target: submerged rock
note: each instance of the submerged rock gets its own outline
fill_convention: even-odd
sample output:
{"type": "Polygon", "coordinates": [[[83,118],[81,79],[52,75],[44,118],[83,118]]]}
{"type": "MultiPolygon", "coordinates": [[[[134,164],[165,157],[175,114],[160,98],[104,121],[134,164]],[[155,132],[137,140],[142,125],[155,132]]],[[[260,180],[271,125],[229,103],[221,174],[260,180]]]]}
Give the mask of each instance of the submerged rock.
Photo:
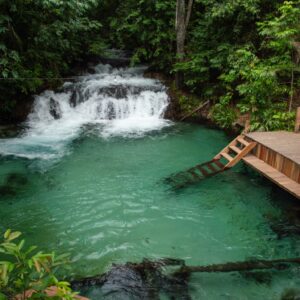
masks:
{"type": "Polygon", "coordinates": [[[272,279],[272,274],[269,272],[256,271],[254,272],[241,272],[242,276],[247,279],[252,280],[259,284],[265,284],[269,285],[271,283],[272,279]]]}
{"type": "Polygon", "coordinates": [[[283,292],[283,293],[281,297],[281,300],[300,300],[300,291],[299,289],[289,288],[287,289],[283,292]]]}
{"type": "Polygon", "coordinates": [[[16,195],[18,190],[28,184],[28,180],[24,174],[18,173],[12,173],[7,176],[5,181],[3,185],[0,186],[0,195],[1,197],[14,196],[16,195]]]}
{"type": "Polygon", "coordinates": [[[300,235],[300,209],[299,205],[295,204],[287,209],[283,210],[282,216],[279,221],[275,222],[273,219],[271,222],[270,227],[277,235],[278,239],[281,239],[287,237],[291,235],[300,235]]]}
{"type": "Polygon", "coordinates": [[[164,274],[162,267],[167,266],[174,266],[182,265],[184,261],[178,260],[168,259],[155,262],[145,260],[141,263],[127,263],[123,265],[113,265],[110,271],[102,275],[90,278],[83,279],[72,283],[72,289],[79,290],[84,293],[88,293],[89,288],[94,287],[98,288],[98,296],[100,293],[102,299],[127,300],[131,299],[135,300],[146,299],[152,300],[159,299],[161,294],[165,295],[169,299],[192,299],[189,295],[187,278],[181,277],[175,277],[170,275],[164,274]]]}
{"type": "Polygon", "coordinates": [[[27,178],[24,174],[18,173],[12,173],[8,175],[6,181],[8,185],[15,186],[23,186],[27,184],[28,183],[28,179],[27,178]]]}
{"type": "Polygon", "coordinates": [[[0,186],[0,200],[1,198],[1,197],[14,196],[16,195],[16,193],[15,189],[9,186],[3,185],[4,186],[0,186]]]}

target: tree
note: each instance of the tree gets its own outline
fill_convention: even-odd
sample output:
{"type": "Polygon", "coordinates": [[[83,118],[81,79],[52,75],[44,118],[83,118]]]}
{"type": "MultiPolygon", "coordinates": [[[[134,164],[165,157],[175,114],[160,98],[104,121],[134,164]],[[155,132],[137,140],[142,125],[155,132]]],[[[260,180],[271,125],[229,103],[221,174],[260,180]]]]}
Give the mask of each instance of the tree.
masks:
{"type": "MultiPolygon", "coordinates": [[[[190,20],[191,12],[193,4],[193,0],[188,0],[188,3],[186,3],[186,0],[177,0],[176,9],[176,20],[175,24],[176,36],[176,41],[177,47],[176,51],[177,57],[178,62],[182,62],[184,60],[185,52],[185,45],[187,29],[190,20]]],[[[183,74],[183,73],[179,71],[177,72],[176,73],[176,84],[177,88],[181,89],[183,86],[184,81],[183,74]]]]}

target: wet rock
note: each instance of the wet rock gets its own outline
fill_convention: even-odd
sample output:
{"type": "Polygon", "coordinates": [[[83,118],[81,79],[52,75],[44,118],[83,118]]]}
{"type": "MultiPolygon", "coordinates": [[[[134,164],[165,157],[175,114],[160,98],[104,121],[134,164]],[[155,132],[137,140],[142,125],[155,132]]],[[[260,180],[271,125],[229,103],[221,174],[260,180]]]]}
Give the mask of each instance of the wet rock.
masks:
{"type": "Polygon", "coordinates": [[[99,95],[103,95],[111,97],[118,99],[123,99],[130,95],[137,95],[146,90],[148,91],[157,92],[163,91],[163,86],[158,86],[160,85],[154,86],[135,86],[117,85],[118,84],[104,87],[98,89],[97,94],[99,95]]]}
{"type": "Polygon", "coordinates": [[[110,120],[112,120],[116,118],[116,112],[114,108],[114,105],[111,103],[109,103],[107,109],[107,113],[109,121],[110,120]]]}
{"type": "Polygon", "coordinates": [[[154,262],[145,260],[141,263],[127,263],[124,265],[113,265],[110,271],[102,275],[73,282],[72,287],[76,290],[87,291],[89,287],[98,287],[101,291],[101,299],[118,299],[122,300],[131,299],[135,300],[146,299],[152,300],[159,299],[161,294],[163,294],[169,299],[191,299],[188,292],[188,285],[187,278],[165,275],[162,268],[166,266],[181,266],[184,262],[180,260],[167,259],[154,262]]]}
{"type": "Polygon", "coordinates": [[[123,86],[107,86],[109,87],[100,88],[97,93],[99,94],[97,95],[105,95],[111,97],[113,97],[119,99],[126,98],[128,93],[128,88],[123,86]]]}
{"type": "Polygon", "coordinates": [[[115,68],[128,67],[130,64],[130,58],[122,57],[114,57],[110,58],[104,57],[102,57],[98,60],[103,64],[108,64],[115,68]]]}
{"type": "Polygon", "coordinates": [[[61,109],[59,104],[55,99],[51,98],[50,101],[50,114],[54,117],[52,118],[57,119],[61,118],[62,114],[61,109]]]}
{"type": "Polygon", "coordinates": [[[140,273],[126,265],[124,266],[114,266],[111,270],[105,277],[102,287],[103,296],[107,298],[114,299],[150,299],[150,295],[154,299],[158,297],[152,293],[148,291],[152,291],[151,290],[147,283],[143,279],[140,273]]]}
{"type": "Polygon", "coordinates": [[[70,105],[73,107],[75,107],[79,104],[85,101],[90,95],[88,91],[87,91],[85,95],[83,95],[82,90],[78,88],[77,90],[76,86],[72,91],[72,93],[70,99],[70,105]]]}
{"type": "Polygon", "coordinates": [[[77,104],[77,93],[78,92],[74,91],[71,96],[70,99],[70,103],[72,107],[75,107],[77,104]]]}
{"type": "Polygon", "coordinates": [[[23,126],[17,125],[8,125],[6,126],[0,126],[0,138],[10,138],[17,137],[20,133],[24,129],[23,126]]]}

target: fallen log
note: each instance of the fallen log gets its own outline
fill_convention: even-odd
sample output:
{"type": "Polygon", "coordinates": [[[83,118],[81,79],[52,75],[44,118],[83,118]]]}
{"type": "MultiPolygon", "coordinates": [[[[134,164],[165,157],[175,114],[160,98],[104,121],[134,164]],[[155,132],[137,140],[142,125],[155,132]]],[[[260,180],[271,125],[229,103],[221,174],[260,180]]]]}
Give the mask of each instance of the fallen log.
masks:
{"type": "Polygon", "coordinates": [[[192,273],[203,272],[239,272],[246,271],[265,270],[269,269],[284,270],[289,267],[288,264],[300,264],[300,258],[289,258],[287,259],[263,260],[256,260],[240,262],[231,262],[223,264],[216,264],[204,266],[183,266],[174,273],[174,275],[188,274],[192,273]]]}
{"type": "Polygon", "coordinates": [[[198,107],[196,109],[182,117],[180,120],[181,121],[182,121],[191,116],[195,113],[202,109],[211,102],[209,100],[205,102],[198,107]]]}
{"type": "Polygon", "coordinates": [[[202,272],[243,272],[248,278],[258,280],[258,282],[271,281],[271,274],[267,279],[263,278],[256,278],[258,272],[254,271],[271,269],[284,270],[291,264],[300,264],[300,258],[295,258],[268,260],[252,260],[240,262],[233,262],[203,266],[189,266],[185,265],[185,261],[180,259],[164,258],[154,261],[146,259],[139,263],[115,264],[108,272],[93,277],[85,278],[73,281],[71,285],[74,290],[84,291],[91,287],[95,286],[101,290],[104,296],[108,295],[115,299],[131,299],[133,296],[139,299],[151,299],[156,300],[160,299],[160,294],[163,293],[171,298],[192,299],[189,293],[189,281],[191,273],[202,272]],[[169,268],[172,268],[173,273],[169,268]]]}

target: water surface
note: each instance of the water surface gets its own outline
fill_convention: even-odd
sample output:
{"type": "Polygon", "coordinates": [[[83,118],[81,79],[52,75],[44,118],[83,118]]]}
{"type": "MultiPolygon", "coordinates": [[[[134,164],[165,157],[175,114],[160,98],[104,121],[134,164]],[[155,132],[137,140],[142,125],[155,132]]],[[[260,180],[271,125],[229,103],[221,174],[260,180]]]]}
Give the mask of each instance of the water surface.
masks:
{"type": "MultiPolygon", "coordinates": [[[[229,171],[182,190],[173,190],[162,180],[169,175],[210,159],[230,141],[223,132],[197,125],[172,123],[162,119],[167,99],[164,88],[159,82],[143,79],[134,71],[122,73],[101,67],[100,73],[84,79],[80,84],[89,84],[87,99],[73,106],[69,103],[73,93],[67,89],[59,93],[49,92],[37,97],[35,109],[29,119],[29,129],[17,138],[0,141],[1,158],[0,163],[0,231],[10,228],[22,231],[28,243],[35,244],[44,250],[71,254],[72,260],[71,269],[65,272],[67,276],[90,276],[107,271],[113,263],[138,262],[145,258],[156,260],[163,257],[182,258],[190,265],[201,265],[239,261],[254,258],[265,259],[286,258],[300,255],[299,240],[294,234],[278,238],[271,225],[280,223],[287,203],[293,204],[285,193],[277,194],[271,185],[241,165],[229,171]],[[106,87],[117,81],[116,86],[126,86],[127,94],[119,97],[107,96],[108,90],[99,92],[99,82],[106,87]],[[59,118],[51,113],[51,98],[60,103],[59,118]],[[90,79],[96,82],[95,93],[91,92],[90,79]]],[[[299,286],[299,268],[293,268],[284,272],[272,271],[270,283],[258,283],[238,273],[193,275],[190,284],[190,293],[193,299],[279,299],[284,289],[299,286]]],[[[96,291],[92,299],[98,299],[96,291]]]]}

